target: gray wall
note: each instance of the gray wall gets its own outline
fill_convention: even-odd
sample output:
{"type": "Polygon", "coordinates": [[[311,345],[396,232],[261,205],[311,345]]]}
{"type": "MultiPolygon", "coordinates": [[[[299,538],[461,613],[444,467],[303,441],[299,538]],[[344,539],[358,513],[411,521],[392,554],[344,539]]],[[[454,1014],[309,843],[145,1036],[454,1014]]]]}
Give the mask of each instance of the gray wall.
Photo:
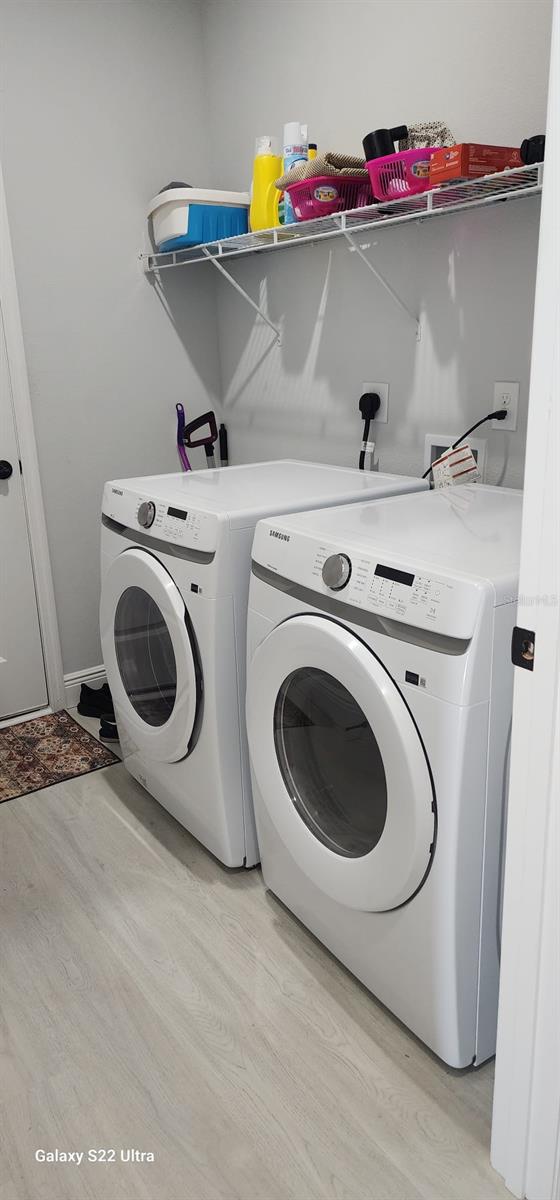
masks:
{"type": "Polygon", "coordinates": [[[531,326],[539,205],[527,202],[374,235],[368,251],[409,303],[424,315],[424,338],[418,346],[412,329],[359,261],[342,246],[312,248],[235,264],[232,269],[256,297],[260,292],[284,330],[281,349],[223,280],[216,283],[205,267],[167,273],[162,294],[140,272],[135,257],[144,237],[146,202],[169,178],[239,188],[248,186],[255,134],[281,131],[284,119],[305,118],[321,146],[359,151],[362,134],[375,126],[442,116],[460,138],[514,143],[544,126],[550,0],[365,0],[259,0],[160,0],[83,0],[0,0],[0,154],[4,169],[66,673],[101,662],[97,628],[99,504],[104,479],[176,469],[173,404],[180,398],[194,415],[224,397],[233,462],[289,455],[343,463],[355,463],[361,429],[356,406],[363,381],[390,381],[390,422],[377,433],[382,468],[419,472],[426,431],[457,433],[491,406],[494,379],[521,380],[519,433],[490,435],[489,479],[516,484],[522,479],[531,326]]]}
{"type": "Polygon", "coordinates": [[[214,281],[197,267],[189,284],[177,275],[166,279],[164,301],[170,305],[172,318],[137,264],[148,200],[171,178],[207,181],[207,142],[199,120],[203,83],[198,6],[183,2],[22,2],[0,3],[1,102],[0,153],[4,172],[47,519],[65,672],[80,670],[102,662],[98,634],[100,497],[105,479],[179,469],[174,448],[174,403],[181,399],[194,415],[215,404],[218,385],[214,281]]]}
{"type": "MultiPolygon", "coordinates": [[[[390,382],[389,423],[376,429],[382,470],[421,471],[425,432],[458,434],[492,407],[494,380],[521,381],[520,418],[517,433],[485,432],[489,448],[488,481],[520,485],[523,473],[529,363],[539,212],[538,201],[520,202],[413,227],[381,231],[367,239],[368,253],[409,305],[423,315],[424,336],[418,345],[411,327],[355,255],[342,245],[302,249],[235,263],[232,270],[254,296],[262,295],[283,332],[281,349],[273,346],[270,333],[226,286],[219,289],[219,331],[223,392],[232,453],[235,461],[290,454],[349,464],[356,462],[361,426],[356,404],[364,381],[390,382]]],[[[544,129],[551,7],[547,0],[447,0],[343,0],[286,2],[211,0],[204,7],[208,77],[210,81],[214,179],[217,185],[247,186],[256,133],[281,133],[284,119],[305,119],[320,147],[360,152],[361,137],[370,129],[406,121],[444,119],[458,138],[518,145],[522,137],[544,129]],[[235,112],[226,119],[235,96],[235,112]]]]}

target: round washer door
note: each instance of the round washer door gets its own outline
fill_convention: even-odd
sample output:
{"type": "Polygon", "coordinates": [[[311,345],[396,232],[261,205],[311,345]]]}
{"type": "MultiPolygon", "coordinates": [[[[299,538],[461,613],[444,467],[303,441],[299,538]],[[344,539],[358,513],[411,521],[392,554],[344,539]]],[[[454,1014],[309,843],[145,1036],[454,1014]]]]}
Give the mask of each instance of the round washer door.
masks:
{"type": "Polygon", "coordinates": [[[100,612],[102,647],[109,686],[119,713],[138,749],[156,761],[174,762],[186,756],[195,725],[200,689],[196,646],[190,633],[184,601],[172,577],[154,556],[138,548],[131,548],[124,551],[112,562],[103,581],[100,612]]]}
{"type": "Polygon", "coordinates": [[[429,868],[435,840],[435,801],[431,776],[421,739],[405,700],[379,659],[352,632],[330,619],[310,614],[293,617],[275,628],[259,646],[250,665],[247,694],[247,722],[251,761],[262,798],[272,823],[301,870],[324,893],[345,906],[367,911],[386,911],[405,903],[419,888],[429,868]]]}

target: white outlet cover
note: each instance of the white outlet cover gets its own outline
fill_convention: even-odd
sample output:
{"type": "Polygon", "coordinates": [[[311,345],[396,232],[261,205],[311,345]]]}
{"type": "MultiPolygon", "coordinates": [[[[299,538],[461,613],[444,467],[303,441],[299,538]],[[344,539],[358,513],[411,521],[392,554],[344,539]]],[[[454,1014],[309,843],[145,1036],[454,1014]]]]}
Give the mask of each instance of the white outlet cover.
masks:
{"type": "Polygon", "coordinates": [[[374,419],[373,426],[388,422],[389,383],[382,383],[362,382],[360,395],[369,392],[378,394],[380,398],[380,407],[374,419]]]}
{"type": "Polygon", "coordinates": [[[494,383],[494,411],[505,407],[508,414],[504,420],[500,421],[491,421],[491,428],[504,431],[515,431],[517,427],[518,408],[519,398],[519,382],[515,381],[503,381],[494,383]]]}

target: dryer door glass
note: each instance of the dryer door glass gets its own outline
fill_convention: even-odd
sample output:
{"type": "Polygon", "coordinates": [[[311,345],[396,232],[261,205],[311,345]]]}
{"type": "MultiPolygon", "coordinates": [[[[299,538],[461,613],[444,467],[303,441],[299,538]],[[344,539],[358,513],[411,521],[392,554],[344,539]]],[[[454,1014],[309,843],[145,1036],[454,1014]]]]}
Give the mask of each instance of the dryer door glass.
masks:
{"type": "MultiPolygon", "coordinates": [[[[374,650],[341,623],[320,614],[302,612],[272,627],[256,648],[249,666],[247,688],[247,730],[255,786],[254,793],[258,819],[262,821],[263,859],[266,855],[266,838],[272,826],[303,875],[323,893],[344,906],[369,911],[386,911],[409,901],[427,877],[436,847],[436,800],[429,763],[413,713],[394,678],[374,650]]],[[[377,645],[383,652],[386,640],[378,635],[377,645]]]]}
{"type": "Polygon", "coordinates": [[[384,767],[377,740],[361,707],[341,682],[323,670],[307,667],[292,672],[281,688],[275,705],[274,722],[276,751],[283,777],[296,809],[312,833],[335,853],[354,858],[367,854],[376,846],[382,834],[387,814],[387,787],[384,767]]]}
{"type": "Polygon", "coordinates": [[[132,706],[142,719],[152,726],[160,726],[169,720],[175,704],[177,685],[177,670],[171,637],[164,618],[158,606],[150,595],[141,588],[134,586],[126,589],[121,596],[117,605],[114,622],[115,647],[118,666],[123,684],[132,706]]]}

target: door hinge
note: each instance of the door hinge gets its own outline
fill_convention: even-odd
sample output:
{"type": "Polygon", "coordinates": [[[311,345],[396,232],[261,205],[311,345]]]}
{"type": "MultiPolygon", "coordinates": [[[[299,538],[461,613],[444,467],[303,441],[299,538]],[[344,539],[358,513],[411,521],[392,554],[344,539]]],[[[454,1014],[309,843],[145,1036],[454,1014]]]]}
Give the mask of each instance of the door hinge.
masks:
{"type": "Polygon", "coordinates": [[[513,665],[531,671],[533,670],[535,649],[535,632],[521,627],[515,626],[512,633],[511,654],[513,665]]]}

